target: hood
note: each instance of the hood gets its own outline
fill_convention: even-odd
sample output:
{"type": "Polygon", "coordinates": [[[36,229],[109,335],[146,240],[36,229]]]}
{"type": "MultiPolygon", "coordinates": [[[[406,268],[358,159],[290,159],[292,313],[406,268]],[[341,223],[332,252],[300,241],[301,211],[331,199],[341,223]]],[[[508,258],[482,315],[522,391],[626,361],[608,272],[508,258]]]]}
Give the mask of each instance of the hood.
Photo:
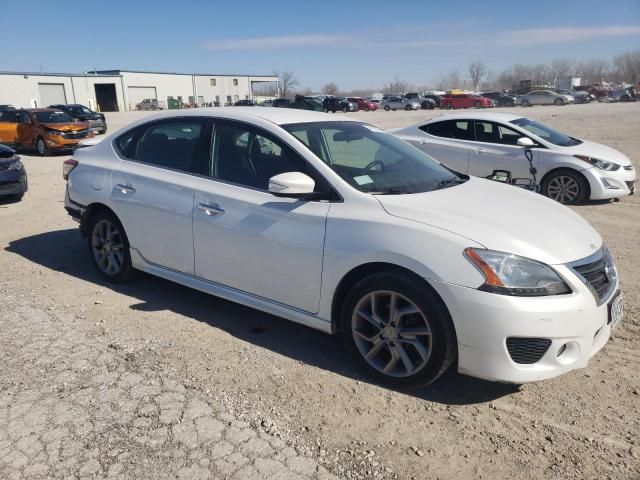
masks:
{"type": "Polygon", "coordinates": [[[631,165],[631,160],[626,156],[620,152],[604,145],[588,141],[583,141],[581,144],[569,147],[557,147],[562,150],[562,152],[574,155],[580,155],[589,156],[598,159],[611,162],[616,163],[622,166],[631,165]]]}
{"type": "Polygon", "coordinates": [[[516,254],[549,264],[563,264],[586,257],[596,252],[602,245],[602,238],[583,218],[567,207],[540,195],[514,186],[472,177],[464,184],[436,191],[417,194],[393,195],[380,195],[376,197],[389,214],[449,231],[474,241],[489,249],[516,254]]]}
{"type": "Polygon", "coordinates": [[[96,113],[79,113],[77,114],[72,114],[73,117],[76,118],[83,120],[97,120],[102,118],[102,116],[96,113]]]}
{"type": "Polygon", "coordinates": [[[84,122],[75,122],[71,123],[42,123],[41,125],[55,130],[66,131],[75,131],[84,130],[89,128],[89,124],[84,122]]]}

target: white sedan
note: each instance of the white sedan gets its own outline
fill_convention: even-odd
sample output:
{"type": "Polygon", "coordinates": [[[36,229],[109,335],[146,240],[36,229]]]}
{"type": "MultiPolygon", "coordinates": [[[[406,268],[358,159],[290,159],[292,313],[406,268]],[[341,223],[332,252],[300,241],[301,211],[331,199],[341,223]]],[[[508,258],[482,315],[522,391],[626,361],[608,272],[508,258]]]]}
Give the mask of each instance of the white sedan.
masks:
{"type": "Polygon", "coordinates": [[[598,200],[618,198],[634,193],[635,188],[636,172],[629,158],[614,149],[592,142],[571,137],[544,124],[528,118],[506,113],[490,113],[470,112],[442,116],[408,127],[392,130],[397,135],[456,171],[480,177],[489,177],[497,170],[510,172],[512,178],[531,179],[530,166],[525,156],[525,149],[531,149],[533,165],[537,171],[537,180],[544,195],[565,204],[575,204],[588,200],[598,200]]]}
{"type": "Polygon", "coordinates": [[[615,264],[597,232],[575,212],[534,193],[453,172],[396,137],[367,124],[326,114],[297,110],[244,107],[172,112],[148,117],[117,132],[93,146],[75,151],[73,159],[63,162],[66,181],[65,209],[79,224],[95,269],[108,280],[122,283],[139,270],[330,333],[340,333],[355,358],[377,378],[395,385],[421,385],[434,381],[455,362],[460,372],[491,380],[520,383],[547,379],[584,366],[605,344],[624,315],[615,264]]]}

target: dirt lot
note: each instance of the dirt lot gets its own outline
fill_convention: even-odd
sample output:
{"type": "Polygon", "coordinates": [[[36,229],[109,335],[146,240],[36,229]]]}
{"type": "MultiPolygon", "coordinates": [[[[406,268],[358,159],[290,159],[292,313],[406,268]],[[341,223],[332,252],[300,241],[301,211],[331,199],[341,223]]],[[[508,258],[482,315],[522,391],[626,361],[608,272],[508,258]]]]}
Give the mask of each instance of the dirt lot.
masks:
{"type": "MultiPolygon", "coordinates": [[[[591,204],[575,208],[601,233],[616,258],[627,299],[627,320],[589,367],[554,380],[518,388],[476,380],[451,372],[431,387],[408,394],[374,385],[351,365],[337,338],[149,276],[117,288],[102,282],[94,272],[76,225],[63,210],[62,155],[43,158],[24,155],[31,189],[21,203],[0,202],[0,478],[333,478],[590,478],[640,479],[640,196],[627,197],[618,203],[591,204]]],[[[539,119],[579,137],[607,144],[624,152],[640,167],[640,104],[595,104],[507,110],[539,119]]],[[[406,125],[441,112],[384,112],[345,114],[387,128],[406,125]]],[[[128,112],[107,115],[111,131],[146,113],[128,112]]],[[[562,224],[548,234],[562,238],[562,224]]]]}

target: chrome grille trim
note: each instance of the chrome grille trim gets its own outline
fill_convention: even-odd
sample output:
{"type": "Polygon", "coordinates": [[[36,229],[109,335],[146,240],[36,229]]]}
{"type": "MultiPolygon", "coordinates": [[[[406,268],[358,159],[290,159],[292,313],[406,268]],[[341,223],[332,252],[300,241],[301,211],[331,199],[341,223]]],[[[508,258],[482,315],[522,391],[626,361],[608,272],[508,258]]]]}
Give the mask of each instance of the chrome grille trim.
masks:
{"type": "Polygon", "coordinates": [[[567,265],[576,275],[589,289],[593,295],[598,306],[606,302],[612,295],[617,285],[618,274],[612,257],[607,248],[603,246],[595,253],[585,258],[572,262],[567,265]]]}

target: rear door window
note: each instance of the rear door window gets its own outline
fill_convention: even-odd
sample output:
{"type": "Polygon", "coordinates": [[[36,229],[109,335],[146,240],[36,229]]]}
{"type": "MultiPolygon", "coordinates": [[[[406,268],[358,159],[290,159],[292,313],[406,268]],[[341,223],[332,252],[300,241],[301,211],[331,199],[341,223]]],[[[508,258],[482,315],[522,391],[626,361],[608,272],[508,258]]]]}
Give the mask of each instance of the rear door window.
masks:
{"type": "Polygon", "coordinates": [[[419,128],[429,134],[440,137],[464,140],[474,140],[474,135],[471,126],[472,122],[465,120],[447,120],[439,122],[430,123],[419,128]]]}

